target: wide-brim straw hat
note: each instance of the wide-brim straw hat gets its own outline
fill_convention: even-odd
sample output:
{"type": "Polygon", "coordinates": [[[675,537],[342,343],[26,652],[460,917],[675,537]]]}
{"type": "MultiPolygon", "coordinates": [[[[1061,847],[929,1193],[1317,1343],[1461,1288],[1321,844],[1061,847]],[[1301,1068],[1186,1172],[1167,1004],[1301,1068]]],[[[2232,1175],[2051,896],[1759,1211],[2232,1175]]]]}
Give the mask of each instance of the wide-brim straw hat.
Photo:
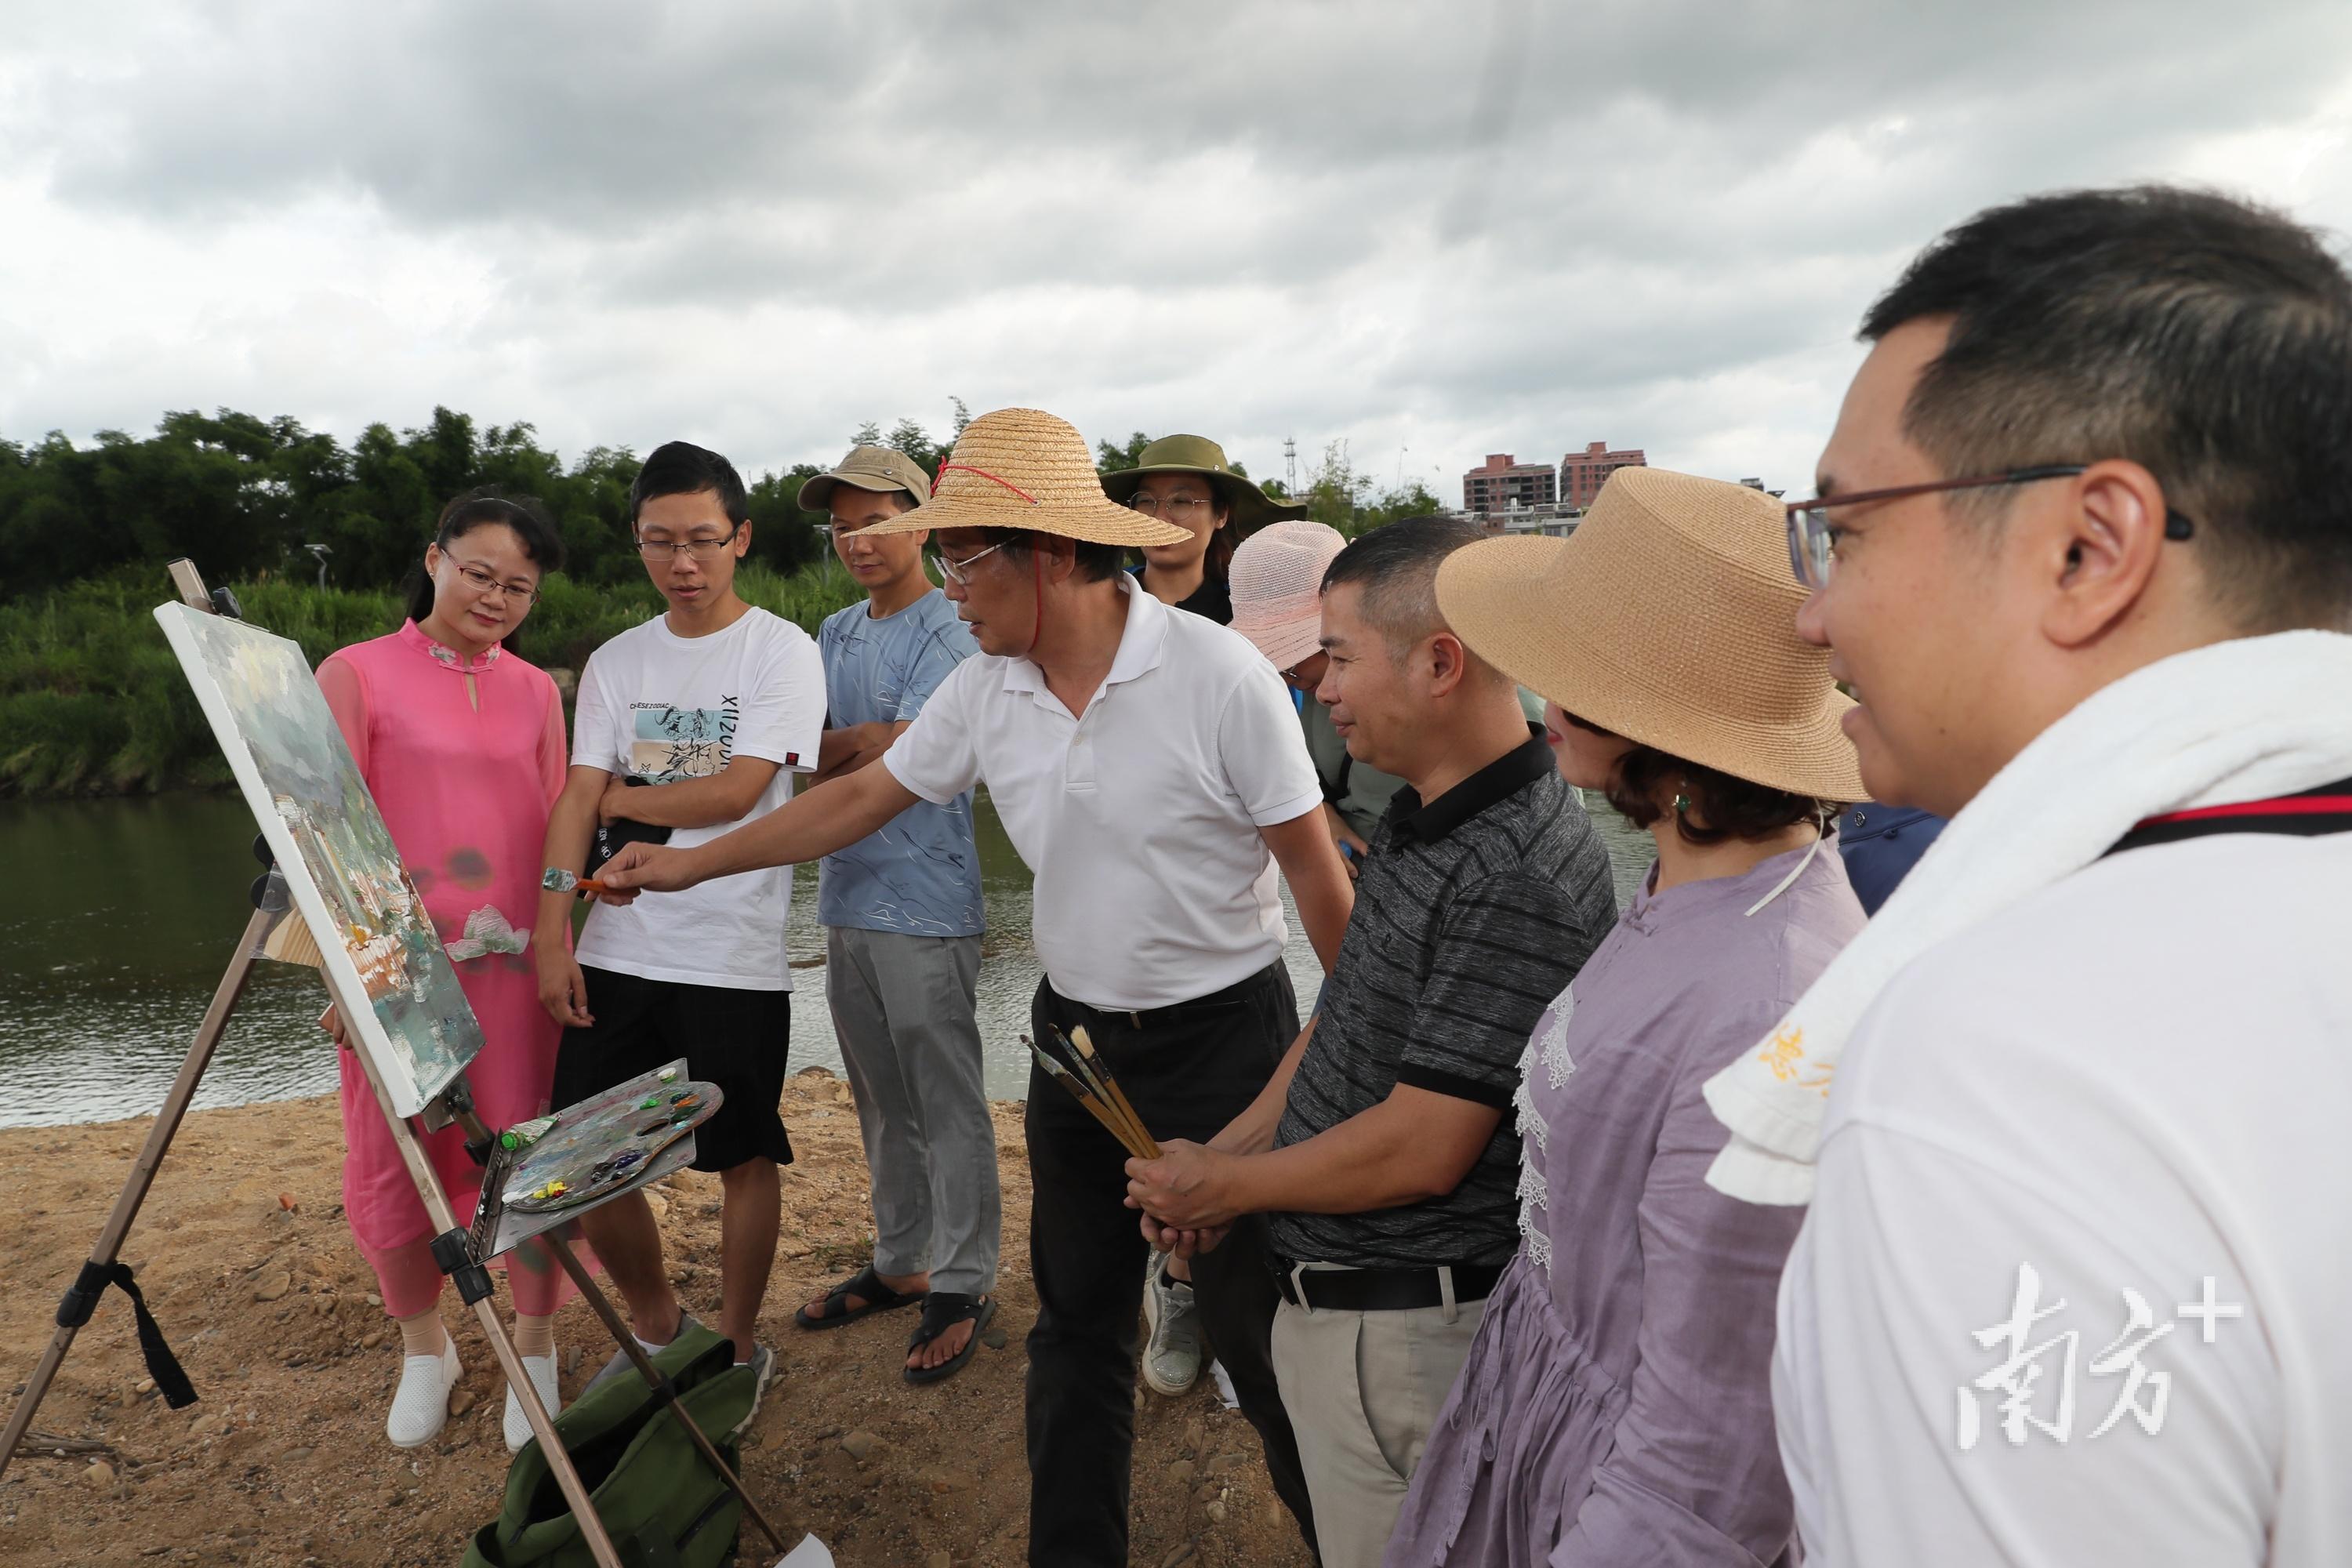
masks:
{"type": "Polygon", "coordinates": [[[904,491],[919,505],[929,498],[931,487],[929,475],[907,454],[885,446],[857,444],[835,468],[808,479],[797,492],[796,504],[803,510],[824,512],[835,489],[841,485],[876,493],[904,491]]]}
{"type": "Polygon", "coordinates": [[[1286,519],[1273,523],[1243,541],[1233,555],[1228,574],[1233,615],[1230,628],[1249,639],[1278,670],[1288,670],[1320,650],[1321,584],[1324,574],[1348,542],[1336,529],[1319,522],[1286,519]]]}
{"type": "Polygon", "coordinates": [[[1275,521],[1307,517],[1306,504],[1278,502],[1266,496],[1255,483],[1233,469],[1220,444],[1195,435],[1167,436],[1146,446],[1139,455],[1138,467],[1104,476],[1102,482],[1108,494],[1121,504],[1129,503],[1145,479],[1156,474],[1184,474],[1202,477],[1227,508],[1237,538],[1275,521]]]}
{"type": "Polygon", "coordinates": [[[1853,701],[1835,689],[1825,650],[1801,640],[1793,623],[1806,595],[1789,570],[1783,507],[1760,490],[1656,468],[1626,468],[1613,473],[1570,536],[1497,539],[1469,544],[1443,562],[1435,585],[1444,622],[1477,654],[1578,719],[1659,751],[1766,786],[1839,803],[1866,799],[1854,751],[1839,724],[1853,701]]]}
{"type": "Polygon", "coordinates": [[[1164,545],[1190,540],[1190,531],[1120,506],[1106,494],[1085,438],[1068,422],[1034,409],[1007,408],[981,415],[967,425],[940,468],[929,500],[850,537],[916,531],[928,529],[986,528],[1024,530],[1116,546],[1164,545]]]}

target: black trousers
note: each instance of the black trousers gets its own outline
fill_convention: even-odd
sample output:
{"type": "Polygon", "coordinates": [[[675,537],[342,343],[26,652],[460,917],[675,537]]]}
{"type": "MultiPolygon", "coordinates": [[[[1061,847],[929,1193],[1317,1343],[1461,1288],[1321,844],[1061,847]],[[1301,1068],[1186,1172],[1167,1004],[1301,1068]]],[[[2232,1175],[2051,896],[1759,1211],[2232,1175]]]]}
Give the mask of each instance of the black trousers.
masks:
{"type": "MultiPolygon", "coordinates": [[[[1031,1262],[1040,1310],[1027,1341],[1026,1440],[1032,1477],[1029,1562],[1037,1568],[1127,1564],[1139,1319],[1147,1252],[1137,1213],[1126,1206],[1125,1150],[1076,1101],[1034,1066],[1024,1121],[1033,1180],[1031,1262]]],[[[1246,982],[1191,1005],[1143,1016],[1097,1012],[1040,985],[1032,1004],[1035,1036],[1082,1025],[1153,1136],[1205,1142],[1256,1098],[1300,1027],[1288,973],[1278,963],[1246,982]]],[[[1269,1334],[1279,1298],[1255,1215],[1238,1223],[1220,1247],[1193,1258],[1193,1287],[1203,1326],[1233,1383],[1244,1414],[1259,1433],[1275,1489],[1314,1548],[1311,1509],[1296,1444],[1273,1372],[1269,1334]]]]}

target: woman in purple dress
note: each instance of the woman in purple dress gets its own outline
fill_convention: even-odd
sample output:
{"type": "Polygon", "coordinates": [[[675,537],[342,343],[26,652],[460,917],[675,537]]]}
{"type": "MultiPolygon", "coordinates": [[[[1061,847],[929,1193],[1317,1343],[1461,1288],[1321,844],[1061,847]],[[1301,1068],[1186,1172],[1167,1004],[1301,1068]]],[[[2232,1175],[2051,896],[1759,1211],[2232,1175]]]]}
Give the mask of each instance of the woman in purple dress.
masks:
{"type": "Polygon", "coordinates": [[[1489,1300],[1477,1337],[1418,1467],[1386,1563],[1669,1568],[1772,1563],[1790,1547],[1792,1506],[1775,1444],[1768,1380],[1777,1280],[1802,1210],[1753,1206],[1716,1193],[1705,1174],[1727,1138],[1701,1095],[1703,1082],[1746,1050],[1772,1051],[1769,1031],[1865,919],[1823,830],[1840,805],[1863,795],[1825,654],[1797,638],[1780,508],[1755,489],[1653,469],[1616,473],[1571,537],[1493,540],[1461,551],[1440,570],[1437,593],[1444,618],[1476,652],[1547,698],[1547,722],[1564,777],[1595,791],[1656,839],[1657,860],[1618,924],[1537,1026],[1516,1104],[1523,1144],[1521,1248],[1489,1300]]]}

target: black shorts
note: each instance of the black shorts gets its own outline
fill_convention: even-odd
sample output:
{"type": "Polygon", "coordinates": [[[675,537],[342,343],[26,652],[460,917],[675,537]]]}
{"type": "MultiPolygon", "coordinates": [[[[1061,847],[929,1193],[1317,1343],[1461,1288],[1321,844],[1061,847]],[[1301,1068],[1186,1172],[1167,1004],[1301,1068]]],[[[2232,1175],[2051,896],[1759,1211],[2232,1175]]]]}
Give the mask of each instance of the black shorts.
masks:
{"type": "Polygon", "coordinates": [[[587,1011],[597,1022],[591,1027],[567,1026],[562,1035],[551,1092],[553,1105],[562,1108],[683,1057],[690,1078],[716,1084],[724,1096],[722,1106],[696,1132],[698,1170],[719,1173],[758,1157],[790,1164],[793,1155],[778,1109],[786,1072],[792,994],[659,981],[583,965],[587,1011]]]}

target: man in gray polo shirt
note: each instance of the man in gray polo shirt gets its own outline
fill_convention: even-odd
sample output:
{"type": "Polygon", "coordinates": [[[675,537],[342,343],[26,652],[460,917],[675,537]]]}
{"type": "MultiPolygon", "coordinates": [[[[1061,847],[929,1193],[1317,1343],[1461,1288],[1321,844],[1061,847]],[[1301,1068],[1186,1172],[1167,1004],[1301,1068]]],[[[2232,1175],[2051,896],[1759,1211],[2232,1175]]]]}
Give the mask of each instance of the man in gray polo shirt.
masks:
{"type": "Polygon", "coordinates": [[[1616,921],[1607,852],[1545,742],[1530,736],[1511,679],[1469,652],[1438,616],[1433,580],[1444,556],[1484,534],[1466,521],[1422,517],[1362,536],[1333,561],[1323,578],[1322,646],[1330,662],[1318,690],[1352,756],[1405,779],[1372,837],[1350,920],[1317,1016],[1257,1100],[1205,1147],[1162,1140],[1162,1160],[1129,1163],[1130,1193],[1156,1245],[1212,1247],[1237,1216],[1264,1212],[1285,1298],[1272,1331],[1275,1369],[1296,1434],[1327,1568],[1378,1563],[1432,1425],[1475,1335],[1487,1292],[1517,1247],[1518,1141],[1507,1112],[1526,1044],[1540,1016],[1616,921]]]}
{"type": "MultiPolygon", "coordinates": [[[[854,1095],[869,1175],[877,1246],[870,1263],[795,1312],[801,1329],[830,1329],[938,1294],[977,1304],[994,1288],[1001,1206],[993,1126],[986,1099],[975,1004],[983,912],[970,791],[942,805],[918,802],[875,833],[822,860],[818,918],[825,930],[827,1000],[854,1095]]],[[[833,470],[807,480],[798,494],[802,509],[826,512],[833,548],[867,597],[827,617],[820,631],[828,712],[816,783],[870,765],[913,721],[942,680],[978,647],[953,608],[922,570],[927,532],[857,537],[861,531],[929,500],[929,476],[904,452],[859,445],[833,470]]],[[[909,1348],[904,1376],[919,1384],[952,1374],[970,1358],[975,1323],[959,1311],[939,1334],[909,1348]]]]}

